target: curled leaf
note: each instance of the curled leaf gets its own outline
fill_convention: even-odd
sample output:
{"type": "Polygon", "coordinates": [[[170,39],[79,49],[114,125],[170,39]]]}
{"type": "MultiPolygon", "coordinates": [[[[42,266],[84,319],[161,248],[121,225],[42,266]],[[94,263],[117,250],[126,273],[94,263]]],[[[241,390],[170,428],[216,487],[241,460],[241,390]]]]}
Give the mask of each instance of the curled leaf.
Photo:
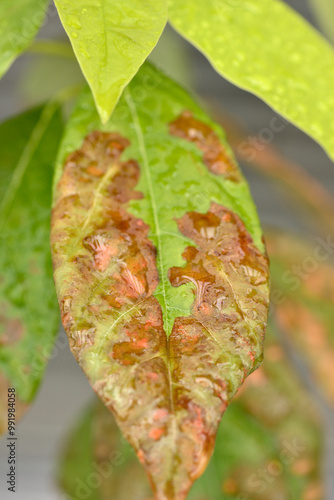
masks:
{"type": "Polygon", "coordinates": [[[65,151],[75,137],[80,146],[67,157],[55,193],[51,234],[55,281],[64,325],[73,352],[99,396],[113,413],[125,436],[133,446],[148,473],[157,499],[184,499],[194,480],[202,474],[212,453],[220,419],[231,399],[248,374],[258,366],[262,358],[262,347],[268,302],[268,271],[257,220],[246,185],[217,127],[213,125],[182,90],[161,74],[146,65],[130,86],[104,131],[93,128],[96,120],[92,101],[84,95],[75,112],[62,145],[65,151]],[[142,86],[149,75],[156,83],[149,95],[131,93],[142,86]],[[86,137],[81,135],[87,119],[93,129],[86,137]],[[177,131],[180,121],[187,131],[183,139],[177,131]],[[149,108],[155,100],[159,100],[159,106],[149,108]],[[248,206],[248,216],[242,218],[248,206]]]}

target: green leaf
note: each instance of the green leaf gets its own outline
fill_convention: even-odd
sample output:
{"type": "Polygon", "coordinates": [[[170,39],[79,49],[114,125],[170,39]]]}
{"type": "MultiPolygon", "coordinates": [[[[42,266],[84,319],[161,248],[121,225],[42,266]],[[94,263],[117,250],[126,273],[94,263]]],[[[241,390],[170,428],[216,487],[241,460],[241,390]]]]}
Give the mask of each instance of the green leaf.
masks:
{"type": "MultiPolygon", "coordinates": [[[[262,367],[248,379],[243,390],[228,410],[218,431],[215,450],[207,470],[195,484],[189,495],[189,500],[213,500],[232,499],[259,500],[279,498],[290,500],[301,498],[322,498],[323,486],[321,475],[319,443],[321,439],[321,426],[312,402],[302,389],[294,373],[288,364],[283,351],[274,338],[270,337],[266,343],[268,355],[262,367]]],[[[66,442],[59,469],[59,481],[63,491],[69,496],[68,500],[84,497],[88,500],[109,500],[112,494],[112,500],[151,500],[149,484],[135,455],[118,432],[114,419],[101,403],[96,402],[81,418],[66,442]]]]}
{"type": "Polygon", "coordinates": [[[322,28],[332,43],[334,43],[334,6],[332,0],[310,0],[310,3],[322,28]]]}
{"type": "Polygon", "coordinates": [[[99,114],[103,123],[108,120],[124,89],[131,80],[152,50],[158,41],[167,20],[167,8],[165,0],[124,0],[120,2],[116,0],[102,0],[98,3],[93,3],[86,0],[55,0],[61,20],[70,39],[77,58],[85,77],[91,88],[99,114]]]}
{"type": "Polygon", "coordinates": [[[0,370],[1,384],[0,431],[4,430],[7,408],[7,388],[13,386],[16,390],[17,405],[16,414],[21,413],[33,399],[43,374],[59,325],[59,315],[52,277],[52,270],[49,245],[49,231],[53,162],[62,132],[62,122],[59,110],[56,104],[51,104],[45,107],[31,110],[0,125],[1,146],[0,153],[0,234],[1,242],[0,265],[0,370]]]}
{"type": "Polygon", "coordinates": [[[0,77],[4,74],[15,60],[30,44],[39,30],[44,20],[47,6],[49,0],[17,0],[14,2],[10,0],[1,0],[0,5],[0,77]]]}
{"type": "Polygon", "coordinates": [[[200,50],[201,50],[220,74],[238,86],[257,95],[277,111],[320,143],[332,159],[334,158],[334,94],[333,90],[334,72],[334,53],[332,47],[304,20],[283,2],[275,0],[208,0],[204,2],[199,0],[169,0],[169,18],[174,28],[200,50]]]}
{"type": "Polygon", "coordinates": [[[260,364],[268,301],[268,270],[257,215],[246,184],[226,144],[221,129],[213,123],[182,89],[149,65],[145,65],[126,90],[109,123],[101,131],[91,95],[86,91],[81,98],[67,127],[61,150],[57,171],[51,235],[55,282],[64,325],[72,350],[95,390],[114,414],[125,436],[134,447],[150,476],[157,498],[184,499],[192,483],[203,471],[212,453],[216,431],[222,414],[245,377],[260,364]]]}

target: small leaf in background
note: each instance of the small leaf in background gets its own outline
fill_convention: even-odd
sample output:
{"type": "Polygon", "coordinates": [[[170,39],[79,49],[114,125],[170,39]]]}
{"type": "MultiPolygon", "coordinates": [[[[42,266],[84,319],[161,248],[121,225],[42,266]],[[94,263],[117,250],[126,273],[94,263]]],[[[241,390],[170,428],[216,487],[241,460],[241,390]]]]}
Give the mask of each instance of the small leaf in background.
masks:
{"type": "MultiPolygon", "coordinates": [[[[282,349],[273,336],[266,340],[267,355],[263,366],[249,378],[233,404],[228,410],[218,431],[215,450],[207,470],[190,491],[188,500],[251,500],[290,500],[303,499],[322,500],[324,491],[320,467],[322,449],[318,448],[321,437],[320,423],[313,403],[301,387],[286,359],[282,349]]],[[[113,418],[103,405],[97,402],[87,411],[68,440],[60,462],[59,481],[62,490],[72,499],[84,497],[89,500],[152,500],[149,484],[133,451],[121,436],[113,418]]]]}
{"type": "Polygon", "coordinates": [[[330,263],[331,249],[326,238],[321,237],[316,240],[314,246],[290,236],[284,237],[280,234],[268,233],[268,248],[271,261],[273,297],[275,293],[274,308],[277,321],[282,331],[304,357],[315,381],[332,407],[334,402],[334,266],[330,263]]]}
{"type": "Polygon", "coordinates": [[[1,384],[0,431],[4,431],[7,415],[7,387],[16,388],[17,406],[17,413],[27,406],[33,399],[42,377],[59,325],[59,312],[53,284],[49,242],[49,234],[51,195],[53,168],[52,160],[55,156],[62,131],[62,122],[59,110],[54,104],[29,111],[0,125],[0,172],[1,176],[0,195],[0,235],[1,241],[0,264],[0,370],[1,384]]]}
{"type": "Polygon", "coordinates": [[[36,35],[44,21],[48,0],[15,0],[15,2],[8,0],[1,0],[0,5],[0,77],[4,74],[15,60],[30,44],[36,35]]]}
{"type": "Polygon", "coordinates": [[[112,498],[112,500],[152,500],[152,492],[147,477],[132,448],[122,436],[113,417],[101,402],[96,401],[81,418],[68,441],[61,460],[59,474],[59,480],[62,490],[74,499],[84,496],[88,500],[106,500],[112,498]],[[91,483],[90,478],[91,473],[97,474],[99,478],[96,484],[91,483]]]}
{"type": "Polygon", "coordinates": [[[51,233],[55,281],[64,325],[73,352],[97,393],[113,413],[125,436],[136,450],[150,477],[157,499],[184,499],[192,483],[204,470],[213,450],[216,431],[222,414],[246,376],[260,365],[268,302],[268,270],[258,218],[246,184],[225,142],[221,129],[213,123],[183,90],[162,74],[146,63],[126,90],[109,123],[101,131],[91,95],[86,91],[82,96],[67,127],[59,157],[51,233]]]}
{"type": "Polygon", "coordinates": [[[61,20],[70,39],[75,53],[82,70],[91,88],[101,119],[104,123],[108,120],[124,89],[133,77],[157,43],[167,21],[167,8],[165,0],[125,0],[121,2],[114,0],[102,0],[98,3],[90,2],[86,0],[54,0],[61,20]]]}
{"type": "Polygon", "coordinates": [[[277,111],[320,143],[332,159],[334,158],[334,123],[332,119],[334,111],[334,49],[309,24],[283,2],[276,0],[236,0],[208,0],[204,2],[199,0],[169,0],[169,18],[174,28],[204,53],[218,72],[236,85],[255,94],[277,111]]]}

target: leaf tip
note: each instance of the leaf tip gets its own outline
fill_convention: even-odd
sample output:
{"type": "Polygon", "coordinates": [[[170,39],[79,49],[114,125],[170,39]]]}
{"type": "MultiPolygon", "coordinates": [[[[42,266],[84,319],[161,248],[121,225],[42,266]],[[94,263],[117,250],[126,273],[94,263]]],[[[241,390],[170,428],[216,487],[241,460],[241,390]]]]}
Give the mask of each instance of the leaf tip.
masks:
{"type": "Polygon", "coordinates": [[[109,111],[111,112],[107,111],[104,107],[102,107],[98,104],[96,104],[97,109],[100,119],[101,122],[104,126],[109,120],[113,110],[109,111]]]}

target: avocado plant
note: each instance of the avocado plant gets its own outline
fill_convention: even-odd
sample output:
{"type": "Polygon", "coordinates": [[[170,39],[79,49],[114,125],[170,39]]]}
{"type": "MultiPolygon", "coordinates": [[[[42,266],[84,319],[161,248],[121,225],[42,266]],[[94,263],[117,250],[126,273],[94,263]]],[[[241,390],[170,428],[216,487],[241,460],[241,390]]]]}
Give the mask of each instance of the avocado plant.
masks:
{"type": "MultiPolygon", "coordinates": [[[[23,414],[35,398],[59,329],[59,310],[72,352],[101,401],[82,422],[83,429],[92,417],[99,433],[95,440],[112,442],[116,423],[148,475],[147,484],[138,472],[145,496],[152,494],[156,500],[185,500],[194,482],[203,474],[213,454],[220,420],[243,383],[261,365],[269,304],[269,264],[263,234],[249,189],[223,131],[183,88],[162,71],[147,60],[169,22],[178,33],[205,55],[219,74],[265,101],[269,106],[312,137],[334,159],[334,51],[328,42],[298,14],[280,0],[96,0],[55,0],[55,8],[71,43],[34,38],[51,11],[47,0],[2,0],[0,7],[0,77],[6,72],[18,56],[29,50],[77,59],[86,83],[65,87],[42,105],[28,110],[0,124],[1,178],[0,224],[1,244],[0,267],[0,429],[5,434],[8,429],[7,391],[15,389],[17,419],[23,414]]],[[[254,428],[244,404],[239,401],[228,420],[245,419],[245,425],[254,428]]],[[[113,497],[114,480],[105,484],[104,499],[113,497]]],[[[130,468],[137,478],[138,464],[131,458],[130,468]]]]}

